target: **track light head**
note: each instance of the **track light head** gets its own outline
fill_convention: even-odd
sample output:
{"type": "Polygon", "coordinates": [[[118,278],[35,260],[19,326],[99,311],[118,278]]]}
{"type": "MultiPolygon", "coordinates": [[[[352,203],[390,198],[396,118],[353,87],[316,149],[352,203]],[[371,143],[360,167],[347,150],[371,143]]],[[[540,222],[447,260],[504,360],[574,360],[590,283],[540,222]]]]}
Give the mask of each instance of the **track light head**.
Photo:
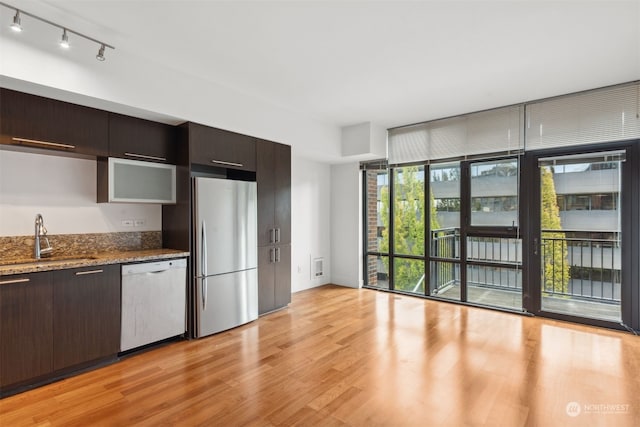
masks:
{"type": "Polygon", "coordinates": [[[61,39],[59,43],[61,47],[67,49],[70,47],[69,42],[68,34],[66,29],[63,29],[63,33],[61,39]]]}
{"type": "Polygon", "coordinates": [[[96,54],[96,59],[100,61],[104,61],[105,59],[104,54],[105,50],[105,46],[106,45],[102,44],[97,55],[96,54]]]}
{"type": "Polygon", "coordinates": [[[60,46],[65,49],[70,49],[69,37],[68,33],[73,33],[74,36],[85,39],[98,44],[99,50],[96,59],[100,61],[105,61],[105,48],[116,49],[113,46],[101,41],[58,24],[25,11],[20,10],[15,7],[0,1],[0,7],[2,7],[15,11],[12,24],[10,26],[14,32],[22,32],[21,20],[22,14],[63,31],[62,35],[59,41],[60,46]]]}
{"type": "Polygon", "coordinates": [[[11,29],[16,32],[21,32],[22,30],[20,12],[19,10],[16,10],[16,13],[13,19],[13,23],[11,25],[11,29]]]}

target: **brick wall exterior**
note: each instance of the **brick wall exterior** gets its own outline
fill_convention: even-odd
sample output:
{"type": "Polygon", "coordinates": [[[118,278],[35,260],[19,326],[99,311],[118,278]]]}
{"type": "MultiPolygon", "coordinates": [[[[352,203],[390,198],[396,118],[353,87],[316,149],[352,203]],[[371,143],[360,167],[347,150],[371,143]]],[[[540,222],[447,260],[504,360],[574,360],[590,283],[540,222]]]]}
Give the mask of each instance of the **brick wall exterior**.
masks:
{"type": "MultiPolygon", "coordinates": [[[[367,251],[379,251],[378,245],[377,232],[378,227],[377,202],[378,195],[377,180],[377,171],[366,171],[367,205],[366,209],[367,233],[367,251]]],[[[377,286],[377,259],[373,256],[367,256],[367,284],[370,286],[377,286]]]]}

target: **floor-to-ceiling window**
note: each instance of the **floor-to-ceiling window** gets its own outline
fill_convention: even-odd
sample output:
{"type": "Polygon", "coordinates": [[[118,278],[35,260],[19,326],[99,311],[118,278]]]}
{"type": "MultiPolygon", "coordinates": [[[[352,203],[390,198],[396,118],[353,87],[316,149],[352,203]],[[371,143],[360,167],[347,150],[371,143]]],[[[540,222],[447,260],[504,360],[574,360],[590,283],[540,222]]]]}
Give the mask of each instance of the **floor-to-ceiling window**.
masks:
{"type": "Polygon", "coordinates": [[[392,247],[393,263],[391,267],[393,279],[392,283],[393,289],[411,293],[424,294],[425,284],[425,223],[426,219],[425,200],[425,181],[424,166],[406,166],[392,168],[392,188],[390,206],[391,215],[393,219],[392,236],[392,247]]]}
{"type": "Polygon", "coordinates": [[[466,163],[468,180],[469,219],[463,232],[463,236],[466,243],[466,301],[473,303],[518,310],[522,310],[522,241],[520,237],[519,200],[520,165],[518,156],[499,159],[473,161],[466,163]]]}
{"type": "Polygon", "coordinates": [[[640,155],[638,151],[640,120],[637,113],[640,85],[632,84],[393,129],[389,133],[389,164],[375,172],[365,166],[366,206],[367,286],[428,297],[511,310],[612,327],[640,328],[640,268],[635,260],[640,254],[640,155]]]}
{"type": "Polygon", "coordinates": [[[430,208],[431,216],[429,234],[430,249],[429,254],[430,279],[428,283],[428,295],[459,301],[461,292],[460,263],[460,228],[461,206],[460,193],[461,173],[460,162],[453,162],[433,163],[429,169],[430,208]]]}
{"type": "Polygon", "coordinates": [[[365,268],[364,275],[366,284],[371,287],[383,289],[389,289],[389,240],[390,234],[389,219],[389,175],[385,162],[376,162],[367,166],[364,170],[363,181],[365,237],[366,259],[364,263],[365,268]]]}

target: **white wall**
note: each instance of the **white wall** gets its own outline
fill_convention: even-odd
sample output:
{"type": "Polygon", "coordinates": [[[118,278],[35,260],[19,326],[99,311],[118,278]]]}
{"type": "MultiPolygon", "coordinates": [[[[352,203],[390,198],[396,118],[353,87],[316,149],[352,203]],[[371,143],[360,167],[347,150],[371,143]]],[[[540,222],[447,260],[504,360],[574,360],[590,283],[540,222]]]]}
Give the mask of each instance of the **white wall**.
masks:
{"type": "Polygon", "coordinates": [[[361,204],[361,181],[358,162],[331,166],[331,247],[332,283],[355,288],[362,286],[362,256],[361,219],[362,215],[361,204]]]}
{"type": "Polygon", "coordinates": [[[98,233],[124,231],[148,231],[161,230],[161,204],[136,204],[96,203],[96,161],[65,157],[0,150],[0,236],[9,236],[30,235],[34,233],[34,221],[36,213],[42,213],[49,234],[65,234],[98,233]],[[123,219],[141,219],[146,222],[143,226],[127,227],[120,224],[123,219]]]}
{"type": "Polygon", "coordinates": [[[317,162],[296,156],[294,150],[292,158],[292,293],[329,283],[332,277],[331,272],[330,222],[331,212],[330,188],[331,184],[331,168],[328,164],[317,162]],[[324,257],[324,276],[317,278],[312,276],[311,260],[324,257]]]}
{"type": "Polygon", "coordinates": [[[215,83],[162,66],[128,52],[125,48],[107,52],[109,58],[103,62],[96,61],[94,54],[61,55],[58,49],[47,47],[37,48],[40,39],[30,40],[25,33],[20,38],[3,36],[7,29],[3,27],[0,33],[0,86],[131,115],[130,107],[175,118],[174,122],[192,121],[294,146],[303,157],[321,160],[334,160],[340,157],[340,131],[338,127],[326,124],[294,111],[270,104],[261,99],[215,83]]]}

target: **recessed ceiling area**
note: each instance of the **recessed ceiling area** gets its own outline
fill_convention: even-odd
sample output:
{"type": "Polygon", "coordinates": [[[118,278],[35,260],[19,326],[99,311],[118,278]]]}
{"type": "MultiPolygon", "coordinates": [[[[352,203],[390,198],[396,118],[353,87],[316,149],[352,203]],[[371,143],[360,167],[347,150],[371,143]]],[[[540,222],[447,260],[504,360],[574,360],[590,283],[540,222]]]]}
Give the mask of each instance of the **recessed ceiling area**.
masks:
{"type": "Polygon", "coordinates": [[[219,85],[321,123],[340,127],[368,121],[387,128],[640,79],[640,1],[312,1],[157,1],[129,0],[121,1],[39,0],[8,3],[115,45],[116,51],[108,51],[106,61],[119,54],[137,57],[213,85],[219,85]]]}

